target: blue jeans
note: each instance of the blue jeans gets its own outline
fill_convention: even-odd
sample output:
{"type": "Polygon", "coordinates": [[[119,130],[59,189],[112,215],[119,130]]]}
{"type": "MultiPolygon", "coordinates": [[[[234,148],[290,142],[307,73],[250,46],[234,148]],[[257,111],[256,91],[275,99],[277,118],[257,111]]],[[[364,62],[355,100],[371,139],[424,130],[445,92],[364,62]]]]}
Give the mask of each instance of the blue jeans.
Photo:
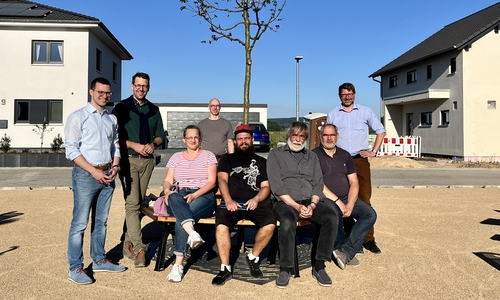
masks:
{"type": "MultiPolygon", "coordinates": [[[[348,238],[346,240],[344,233],[342,213],[338,205],[331,201],[327,201],[328,205],[334,209],[339,219],[339,224],[337,238],[335,242],[334,249],[342,249],[348,255],[351,260],[363,246],[366,236],[375,223],[377,218],[377,215],[373,208],[360,199],[358,198],[352,210],[351,215],[356,221],[352,228],[351,232],[348,238]]],[[[347,204],[347,195],[339,200],[346,204],[347,204]]]]}
{"type": "Polygon", "coordinates": [[[95,216],[94,227],[91,233],[91,257],[94,263],[100,263],[105,257],[105,244],[108,216],[115,186],[114,182],[109,186],[100,184],[94,179],[90,173],[78,167],[74,167],[72,173],[72,184],[74,199],[73,217],[70,226],[68,244],[68,259],[70,266],[70,270],[74,270],[83,267],[83,244],[84,232],[87,227],[90,212],[93,206],[95,206],[95,216]]]}
{"type": "MultiPolygon", "coordinates": [[[[336,237],[338,223],[336,214],[324,203],[331,200],[326,199],[322,200],[317,205],[313,212],[312,216],[309,220],[314,224],[319,231],[317,234],[318,239],[314,246],[315,252],[310,254],[317,260],[326,261],[331,261],[331,257],[333,249],[333,245],[336,237]]],[[[273,210],[277,218],[280,222],[280,226],[278,230],[279,258],[280,268],[292,268],[294,255],[296,230],[297,226],[297,222],[300,218],[298,212],[293,208],[282,201],[278,201],[273,205],[273,210]]],[[[307,206],[310,202],[309,200],[307,203],[301,203],[307,206]]]]}
{"type": "Polygon", "coordinates": [[[216,204],[214,193],[209,192],[195,199],[189,204],[186,201],[183,197],[197,191],[197,189],[190,189],[182,188],[179,192],[171,194],[168,199],[167,213],[176,217],[174,247],[174,254],[177,256],[185,256],[187,251],[188,245],[187,246],[188,235],[181,225],[190,222],[196,223],[199,219],[203,218],[212,217],[216,204]]]}

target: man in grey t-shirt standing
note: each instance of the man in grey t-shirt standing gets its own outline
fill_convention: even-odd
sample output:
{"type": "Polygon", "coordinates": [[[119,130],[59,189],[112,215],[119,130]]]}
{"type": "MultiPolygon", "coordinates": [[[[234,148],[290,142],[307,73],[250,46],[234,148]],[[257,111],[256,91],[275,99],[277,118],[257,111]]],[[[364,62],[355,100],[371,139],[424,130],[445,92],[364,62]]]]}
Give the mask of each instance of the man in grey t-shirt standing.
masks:
{"type": "Polygon", "coordinates": [[[225,153],[234,153],[234,145],[233,141],[234,137],[233,128],[229,121],[220,117],[220,101],[215,98],[210,100],[208,107],[210,112],[210,116],[198,123],[202,137],[201,149],[212,151],[216,155],[217,159],[225,153]]]}

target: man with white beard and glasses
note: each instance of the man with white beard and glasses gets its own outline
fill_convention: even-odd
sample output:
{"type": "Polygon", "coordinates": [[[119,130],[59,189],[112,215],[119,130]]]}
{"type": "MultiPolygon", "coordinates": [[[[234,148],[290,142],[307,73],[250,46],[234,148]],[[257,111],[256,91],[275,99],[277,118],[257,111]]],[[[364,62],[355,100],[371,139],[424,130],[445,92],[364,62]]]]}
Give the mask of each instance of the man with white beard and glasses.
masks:
{"type": "Polygon", "coordinates": [[[272,193],[276,199],[273,210],[280,223],[278,235],[278,242],[280,251],[280,271],[276,281],[276,287],[285,289],[288,285],[292,270],[295,245],[295,238],[297,223],[300,219],[309,219],[316,227],[312,256],[314,263],[312,274],[320,286],[331,286],[332,282],[325,270],[325,261],[331,261],[334,242],[336,238],[338,227],[338,219],[333,209],[324,202],[331,201],[323,195],[323,177],[317,154],[305,148],[306,141],[308,137],[307,125],[302,122],[293,122],[290,126],[287,133],[287,145],[271,150],[268,156],[267,171],[272,193]]]}
{"type": "Polygon", "coordinates": [[[212,281],[213,285],[224,285],[232,276],[230,261],[231,238],[230,236],[231,230],[238,221],[244,218],[253,221],[258,228],[253,249],[245,255],[245,260],[249,268],[251,276],[255,278],[264,277],[260,267],[259,255],[269,242],[274,232],[276,220],[272,210],[272,204],[269,198],[270,191],[266,169],[266,159],[256,154],[253,144],[253,131],[249,125],[243,124],[236,127],[234,135],[235,139],[234,154],[225,154],[219,159],[218,170],[218,181],[223,201],[221,205],[216,211],[216,241],[221,263],[220,273],[212,281]]]}

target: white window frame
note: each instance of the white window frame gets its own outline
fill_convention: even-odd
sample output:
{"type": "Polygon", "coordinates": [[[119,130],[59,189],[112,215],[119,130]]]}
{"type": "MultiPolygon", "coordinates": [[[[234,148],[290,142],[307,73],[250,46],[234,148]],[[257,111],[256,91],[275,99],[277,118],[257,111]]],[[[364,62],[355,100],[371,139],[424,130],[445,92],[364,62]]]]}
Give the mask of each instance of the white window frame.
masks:
{"type": "Polygon", "coordinates": [[[398,76],[397,75],[389,77],[389,88],[396,88],[398,85],[398,76]]]}
{"type": "Polygon", "coordinates": [[[406,77],[406,83],[409,84],[416,83],[417,81],[417,71],[415,70],[410,70],[412,71],[408,71],[406,77]]]}
{"type": "Polygon", "coordinates": [[[448,110],[441,110],[440,113],[440,126],[449,126],[450,120],[450,111],[448,110]]]}
{"type": "Polygon", "coordinates": [[[420,126],[427,127],[433,126],[432,125],[432,112],[422,112],[420,115],[420,126]]]}

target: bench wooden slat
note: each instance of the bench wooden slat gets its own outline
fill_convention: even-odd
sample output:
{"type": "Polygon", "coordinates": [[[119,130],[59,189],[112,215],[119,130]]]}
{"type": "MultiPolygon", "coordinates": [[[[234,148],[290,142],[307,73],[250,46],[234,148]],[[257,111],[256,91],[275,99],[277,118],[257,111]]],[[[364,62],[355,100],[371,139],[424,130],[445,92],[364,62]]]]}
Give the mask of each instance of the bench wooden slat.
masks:
{"type": "MultiPolygon", "coordinates": [[[[163,217],[165,216],[154,216],[154,211],[153,207],[143,207],[142,210],[143,214],[147,215],[147,216],[156,221],[160,222],[175,223],[177,219],[173,216],[163,217]]],[[[200,224],[211,224],[215,225],[215,216],[212,216],[214,217],[200,219],[197,223],[200,224]]],[[[244,226],[256,226],[253,222],[249,220],[244,219],[239,221],[238,221],[237,225],[244,226]]],[[[308,220],[300,220],[297,222],[297,226],[306,226],[311,224],[312,223],[308,220]]],[[[279,226],[280,224],[278,220],[276,226],[279,226]]]]}

